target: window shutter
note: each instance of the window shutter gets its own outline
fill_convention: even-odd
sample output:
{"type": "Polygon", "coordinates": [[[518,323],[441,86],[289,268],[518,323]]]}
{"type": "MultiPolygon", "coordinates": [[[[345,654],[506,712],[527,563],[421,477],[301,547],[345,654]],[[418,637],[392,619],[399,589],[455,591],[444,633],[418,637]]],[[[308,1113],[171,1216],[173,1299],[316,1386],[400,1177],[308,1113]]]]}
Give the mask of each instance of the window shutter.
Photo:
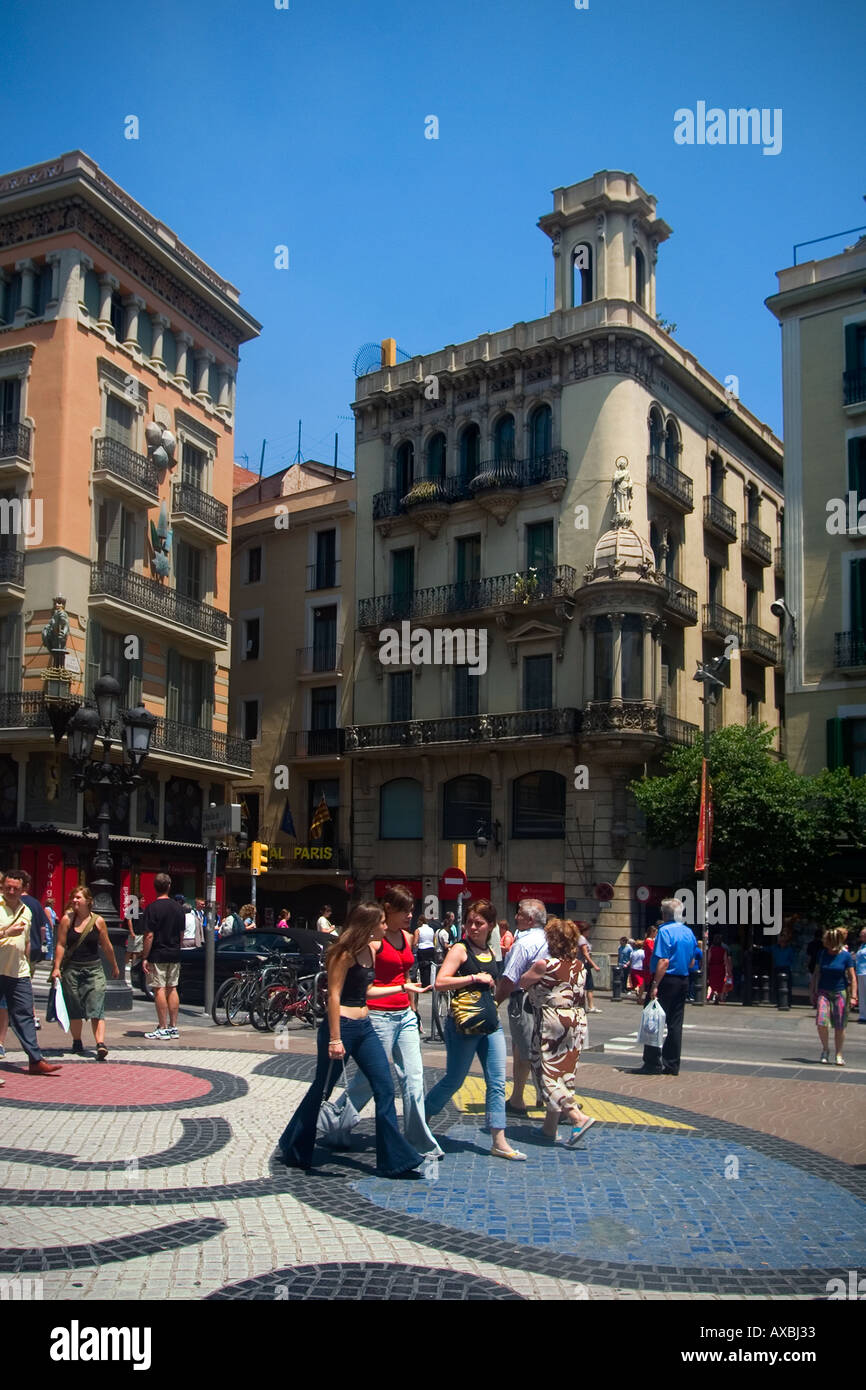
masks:
{"type": "Polygon", "coordinates": [[[856,436],[848,441],[848,488],[857,495],[858,501],[866,497],[866,440],[856,436]]]}
{"type": "Polygon", "coordinates": [[[660,708],[666,713],[670,713],[669,706],[669,667],[665,664],[661,664],[661,686],[658,695],[658,703],[660,708]]]}
{"type": "Polygon", "coordinates": [[[11,614],[0,620],[0,687],[3,693],[16,693],[20,690],[21,680],[21,661],[19,615],[11,614]]]}
{"type": "Polygon", "coordinates": [[[92,697],[95,684],[101,674],[102,654],[102,629],[100,624],[92,619],[88,622],[87,631],[87,653],[86,662],[87,674],[85,692],[85,698],[92,697]]]}
{"type": "Polygon", "coordinates": [[[128,703],[130,708],[134,708],[142,703],[142,662],[141,651],[144,639],[139,638],[139,656],[134,659],[128,661],[129,671],[128,696],[128,703]]]}
{"type": "Polygon", "coordinates": [[[180,678],[180,655],[173,649],[169,649],[167,653],[166,686],[166,719],[172,722],[178,722],[179,708],[180,678]]]}
{"type": "Polygon", "coordinates": [[[202,663],[202,695],[200,727],[208,732],[213,729],[214,709],[214,682],[215,678],[214,665],[212,661],[202,663]]]}
{"type": "Polygon", "coordinates": [[[827,766],[830,771],[843,766],[844,761],[843,748],[843,737],[842,720],[837,718],[831,718],[826,721],[827,751],[827,766]]]}

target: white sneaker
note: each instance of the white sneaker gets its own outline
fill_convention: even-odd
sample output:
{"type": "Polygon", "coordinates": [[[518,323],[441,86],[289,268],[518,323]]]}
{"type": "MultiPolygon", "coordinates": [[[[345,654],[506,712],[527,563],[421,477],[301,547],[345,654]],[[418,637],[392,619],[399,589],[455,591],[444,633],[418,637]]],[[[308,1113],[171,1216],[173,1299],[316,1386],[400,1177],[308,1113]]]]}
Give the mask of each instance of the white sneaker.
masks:
{"type": "Polygon", "coordinates": [[[175,1026],[169,1026],[165,1031],[167,1036],[171,1038],[175,1039],[179,1038],[179,1029],[175,1026]]]}
{"type": "Polygon", "coordinates": [[[844,1066],[845,1064],[843,1056],[840,1054],[836,1054],[835,1061],[835,1066],[844,1066]]]}
{"type": "Polygon", "coordinates": [[[827,1051],[822,1051],[820,1061],[823,1064],[829,1064],[829,1056],[827,1051]]]}
{"type": "Polygon", "coordinates": [[[171,1036],[169,1029],[164,1029],[157,1027],[155,1030],[145,1033],[145,1038],[150,1039],[165,1039],[171,1036]]]}

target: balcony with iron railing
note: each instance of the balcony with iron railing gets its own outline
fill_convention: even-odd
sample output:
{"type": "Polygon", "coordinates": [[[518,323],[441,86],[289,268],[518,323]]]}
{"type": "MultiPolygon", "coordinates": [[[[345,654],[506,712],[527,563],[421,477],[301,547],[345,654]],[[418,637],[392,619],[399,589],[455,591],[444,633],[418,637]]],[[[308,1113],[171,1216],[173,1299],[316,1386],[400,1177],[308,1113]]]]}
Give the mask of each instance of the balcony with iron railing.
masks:
{"type": "Polygon", "coordinates": [[[856,405],[866,403],[866,368],[843,371],[843,402],[844,406],[856,405]]]}
{"type": "Polygon", "coordinates": [[[175,482],[172,487],[172,521],[174,525],[189,523],[195,528],[200,527],[209,534],[226,540],[228,532],[228,509],[227,505],[191,484],[183,482],[175,482]]]}
{"type": "Polygon", "coordinates": [[[760,564],[768,566],[772,563],[773,553],[771,538],[755,524],[751,522],[744,522],[741,528],[741,541],[743,554],[757,560],[760,564]]]}
{"type": "Polygon", "coordinates": [[[23,588],[24,584],[25,556],[25,550],[9,550],[0,552],[0,585],[9,585],[23,588]]]}
{"type": "Polygon", "coordinates": [[[137,616],[149,615],[178,625],[195,634],[202,635],[217,645],[225,645],[227,630],[227,615],[214,607],[164,586],[157,581],[108,562],[95,562],[91,564],[90,603],[103,598],[118,602],[137,610],[137,616]]]}
{"type": "Polygon", "coordinates": [[[834,668],[838,670],[860,670],[866,667],[866,629],[836,633],[834,641],[834,668]]]}
{"type": "Polygon", "coordinates": [[[670,616],[688,623],[697,623],[697,607],[698,597],[697,592],[664,572],[660,572],[660,580],[666,592],[665,611],[670,616]]]}
{"type": "Polygon", "coordinates": [[[736,513],[722,501],[721,497],[711,494],[704,498],[704,526],[727,541],[735,541],[737,537],[736,513]]]}
{"type": "Polygon", "coordinates": [[[743,653],[771,665],[779,664],[781,655],[781,646],[778,636],[763,629],[756,624],[747,622],[743,626],[741,644],[743,653]]]}
{"type": "Polygon", "coordinates": [[[105,437],[94,441],[94,469],[95,481],[119,481],[124,487],[124,491],[128,488],[154,502],[158,501],[158,473],[154,464],[145,456],[141,455],[120,441],[105,437]]]}
{"type": "Polygon", "coordinates": [[[306,591],[314,591],[329,588],[339,587],[341,583],[341,560],[331,560],[316,563],[307,567],[306,574],[306,591]]]}
{"type": "Polygon", "coordinates": [[[784,546],[775,547],[774,558],[774,572],[777,577],[783,578],[785,573],[785,567],[784,546]]]}
{"type": "Polygon", "coordinates": [[[0,424],[0,481],[12,479],[20,475],[29,476],[32,451],[32,435],[31,426],[22,423],[0,424]]]}
{"type": "Polygon", "coordinates": [[[312,759],[338,757],[344,753],[346,730],[342,727],[313,730],[291,731],[286,735],[286,757],[298,759],[312,759]]]}
{"type": "Polygon", "coordinates": [[[311,647],[296,649],[296,665],[297,673],[302,675],[339,674],[342,668],[343,645],[335,642],[316,643],[311,647]]]}
{"type": "Polygon", "coordinates": [[[431,745],[454,744],[473,744],[482,746],[492,741],[563,738],[571,739],[581,731],[581,712],[573,707],[494,714],[490,713],[434,719],[423,719],[346,727],[346,752],[355,753],[385,748],[416,748],[431,745]]]}
{"type": "Polygon", "coordinates": [[[679,746],[691,746],[700,734],[700,729],[698,725],[676,718],[661,710],[659,714],[658,732],[666,740],[679,746]]]}
{"type": "Polygon", "coordinates": [[[391,622],[513,607],[520,608],[572,597],[576,586],[576,573],[573,567],[565,565],[533,569],[521,572],[394,594],[358,601],[358,626],[362,629],[376,628],[391,622]]]}
{"type": "MultiPolygon", "coordinates": [[[[151,740],[151,751],[179,756],[184,759],[248,770],[252,768],[252,749],[249,741],[218,732],[159,718],[151,740]]],[[[41,692],[37,691],[0,693],[0,729],[50,728],[49,705],[41,692]]],[[[123,722],[119,719],[112,726],[112,736],[120,741],[123,736],[123,722]]],[[[92,700],[84,700],[84,705],[93,706],[92,700]]]]}
{"type": "Polygon", "coordinates": [[[481,493],[496,490],[522,489],[566,478],[568,470],[568,456],[566,450],[555,450],[546,454],[524,460],[495,459],[479,464],[478,470],[473,476],[463,473],[430,479],[418,478],[418,484],[429,482],[432,486],[421,495],[420,487],[412,499],[412,487],[405,493],[398,489],[389,489],[374,495],[372,505],[374,521],[387,520],[411,511],[413,504],[451,503],[471,500],[481,493]]]}
{"type": "Polygon", "coordinates": [[[671,462],[659,455],[652,453],[648,457],[648,465],[647,480],[648,486],[668,500],[673,501],[683,512],[691,512],[694,506],[693,495],[693,481],[671,462]]]}
{"type": "Polygon", "coordinates": [[[710,602],[703,605],[703,620],[702,625],[704,634],[717,636],[724,639],[733,634],[741,643],[743,622],[742,618],[717,602],[710,602]]]}

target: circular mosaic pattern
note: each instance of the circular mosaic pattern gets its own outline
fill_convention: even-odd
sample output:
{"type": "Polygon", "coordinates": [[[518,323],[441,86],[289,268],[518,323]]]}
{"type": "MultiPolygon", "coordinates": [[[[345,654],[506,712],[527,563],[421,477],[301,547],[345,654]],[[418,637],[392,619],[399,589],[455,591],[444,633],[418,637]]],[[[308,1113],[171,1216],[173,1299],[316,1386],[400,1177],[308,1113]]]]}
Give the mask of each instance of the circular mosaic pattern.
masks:
{"type": "Polygon", "coordinates": [[[206,1301],[243,1299],[248,1300],[385,1301],[389,1300],[486,1301],[494,1300],[525,1301],[520,1294],[489,1279],[446,1269],[383,1263],[336,1263],[290,1267],[253,1279],[227,1286],[209,1295],[206,1301]]]}
{"type": "Polygon", "coordinates": [[[245,1079],[226,1073],[191,1067],[172,1067],[159,1063],[113,1061],[105,1064],[73,1061],[63,1065],[63,1070],[52,1076],[32,1076],[25,1070],[9,1065],[0,1068],[0,1076],[6,1083],[0,1092],[0,1103],[22,1108],[118,1111],[181,1109],[235,1099],[248,1093],[245,1079]]]}

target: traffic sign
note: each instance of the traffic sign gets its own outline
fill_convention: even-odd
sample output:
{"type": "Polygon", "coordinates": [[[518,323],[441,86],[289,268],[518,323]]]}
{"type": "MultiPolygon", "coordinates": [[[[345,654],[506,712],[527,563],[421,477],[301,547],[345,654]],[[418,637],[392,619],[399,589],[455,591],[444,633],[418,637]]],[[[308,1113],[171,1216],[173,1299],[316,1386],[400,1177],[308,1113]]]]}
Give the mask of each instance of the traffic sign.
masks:
{"type": "Polygon", "coordinates": [[[234,834],[239,834],[241,830],[241,807],[239,803],[219,806],[211,806],[204,811],[202,817],[202,837],[215,839],[234,834]]]}
{"type": "Polygon", "coordinates": [[[612,884],[603,882],[595,885],[594,892],[594,896],[599,902],[606,903],[611,901],[614,896],[614,888],[612,884]]]}
{"type": "Polygon", "coordinates": [[[650,897],[650,890],[648,886],[644,885],[640,885],[636,890],[636,894],[635,895],[638,901],[643,903],[648,901],[650,897]]]}
{"type": "Polygon", "coordinates": [[[445,871],[442,881],[445,887],[464,890],[466,886],[466,875],[460,868],[452,867],[445,871]]]}

